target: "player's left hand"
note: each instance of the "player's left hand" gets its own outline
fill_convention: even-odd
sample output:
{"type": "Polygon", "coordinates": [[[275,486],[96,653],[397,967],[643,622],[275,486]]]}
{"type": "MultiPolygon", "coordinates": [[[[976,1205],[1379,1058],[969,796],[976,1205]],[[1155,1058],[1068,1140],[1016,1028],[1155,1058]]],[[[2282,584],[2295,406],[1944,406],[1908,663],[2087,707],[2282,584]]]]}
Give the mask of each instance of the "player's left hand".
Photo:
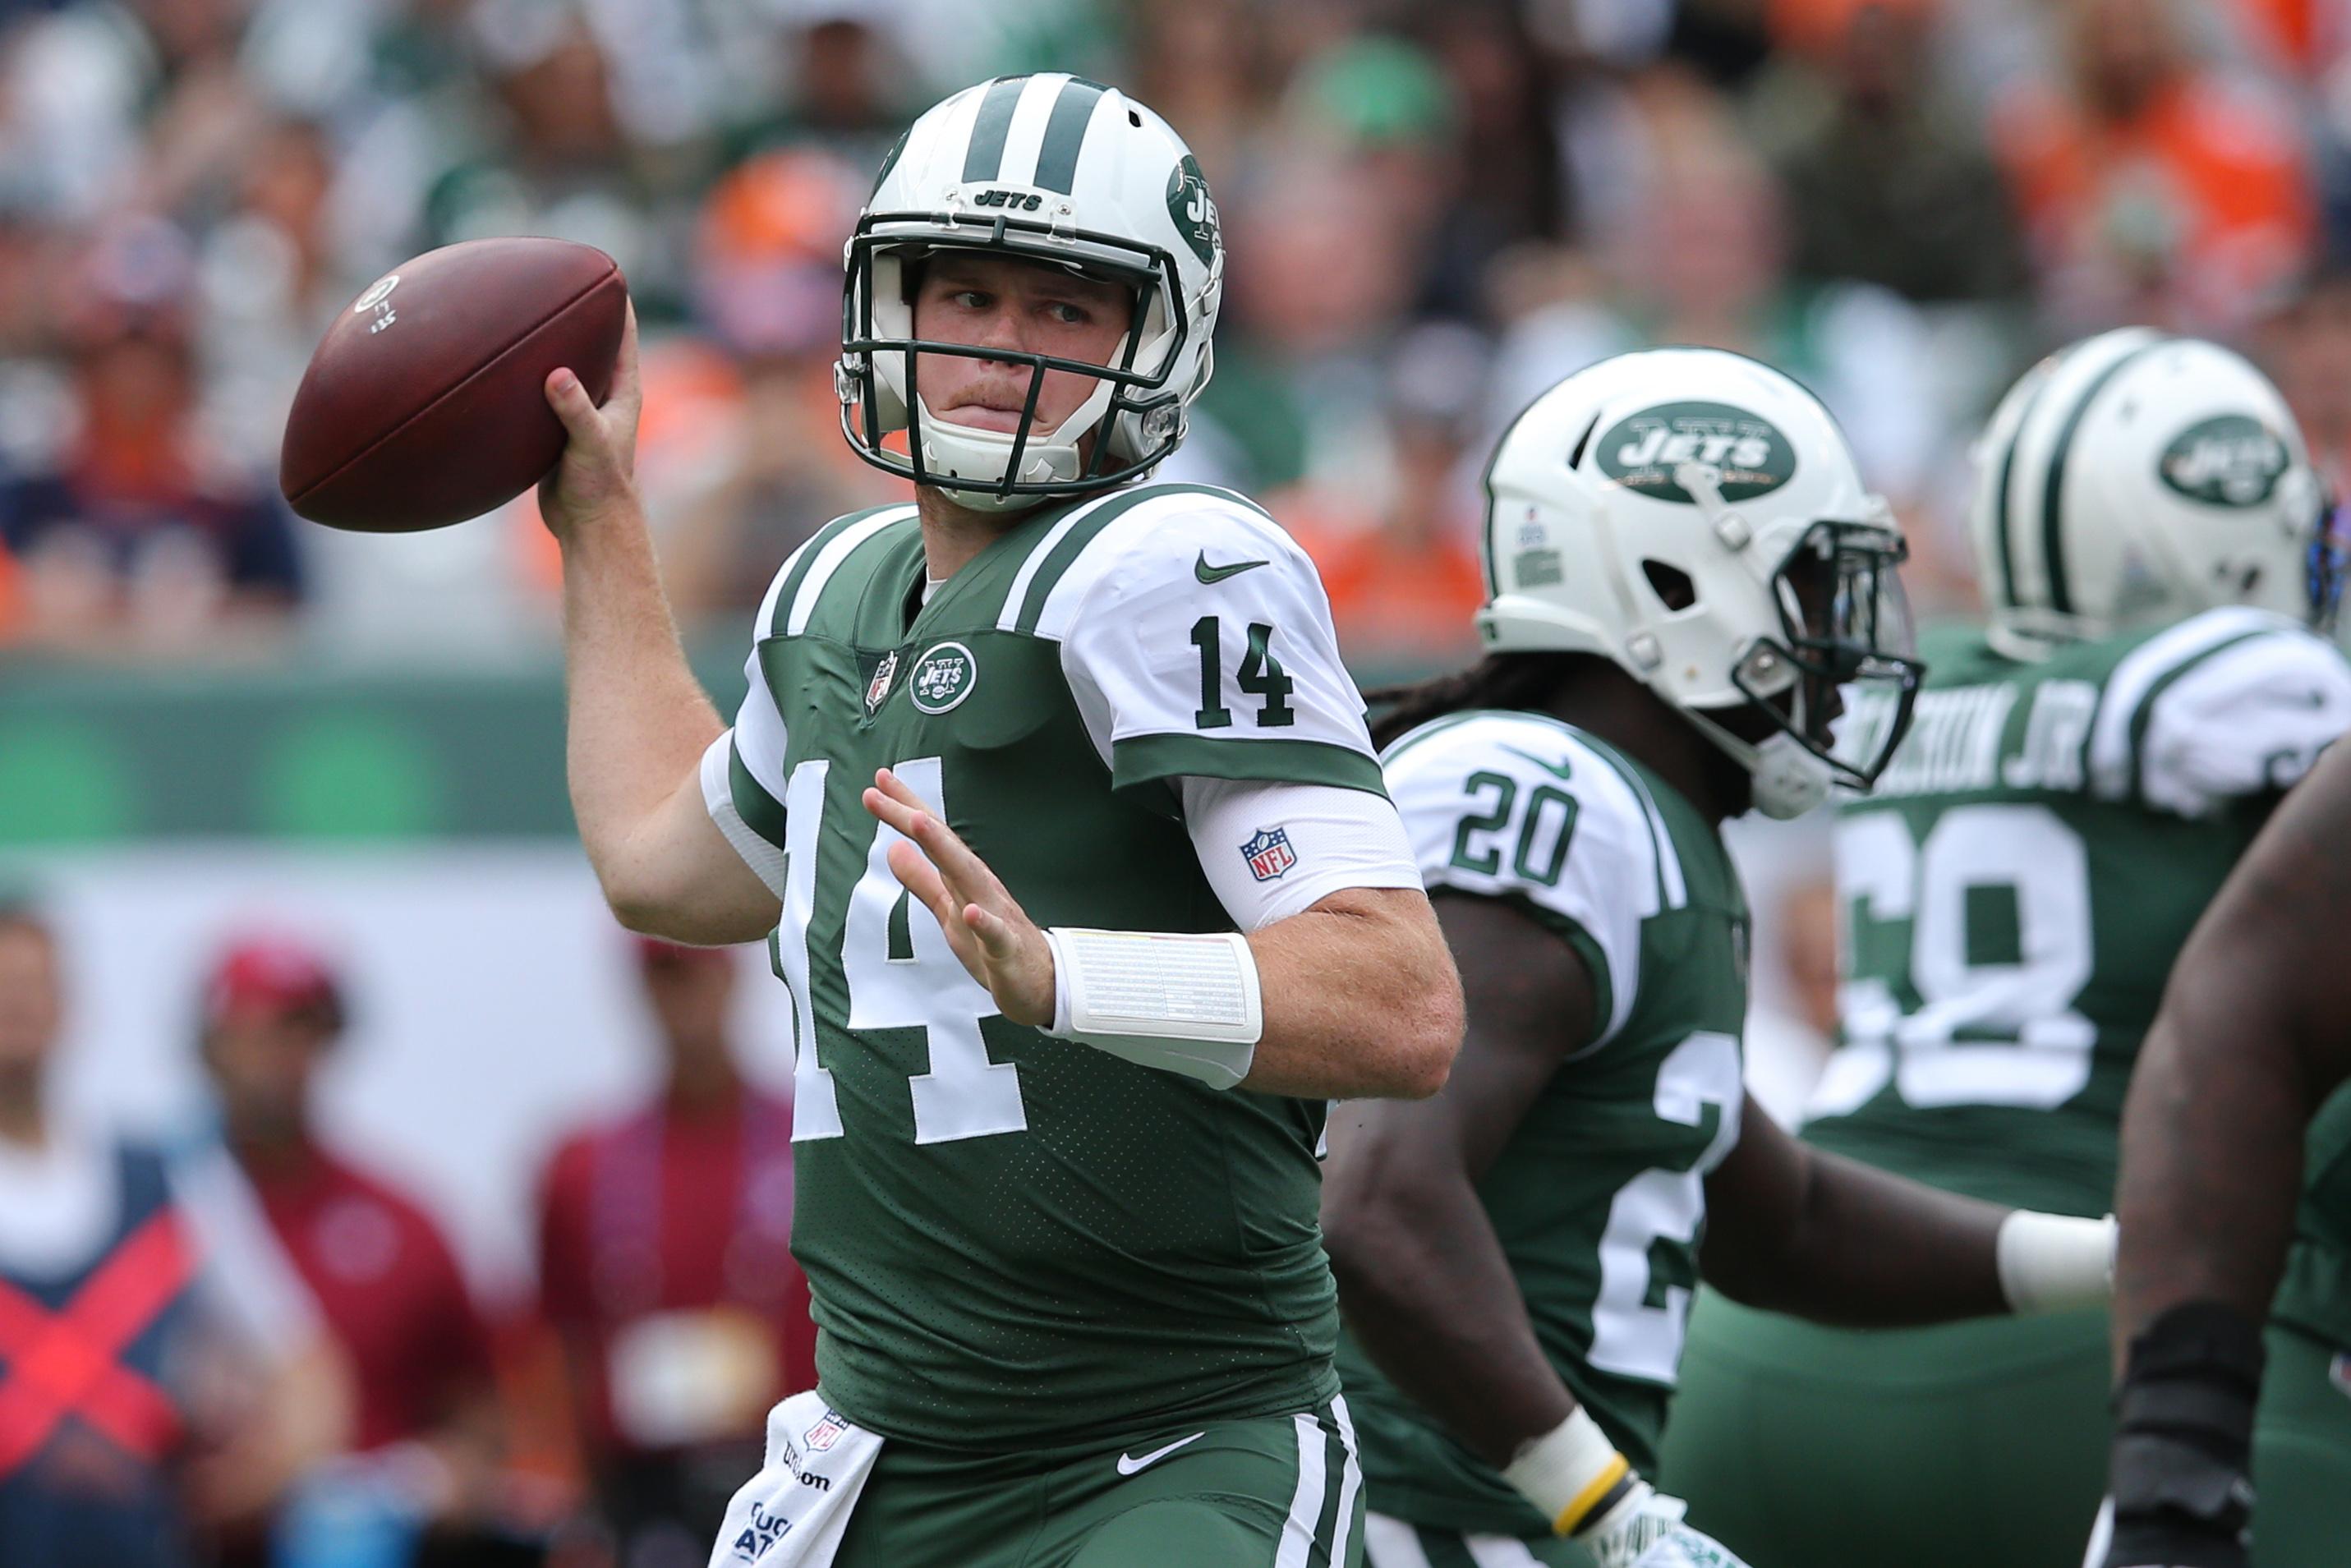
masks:
{"type": "Polygon", "coordinates": [[[1687,1505],[1681,1500],[1656,1491],[1643,1481],[1630,1496],[1597,1525],[1576,1537],[1602,1568],[1747,1568],[1746,1564],[1725,1546],[1682,1521],[1687,1505]]]}
{"type": "Polygon", "coordinates": [[[933,913],[966,970],[988,989],[1003,1015],[1015,1023],[1049,1027],[1055,1016],[1055,969],[1051,948],[1045,936],[987,866],[912,789],[885,768],[862,798],[867,810],[911,841],[892,844],[887,862],[897,879],[933,913]]]}

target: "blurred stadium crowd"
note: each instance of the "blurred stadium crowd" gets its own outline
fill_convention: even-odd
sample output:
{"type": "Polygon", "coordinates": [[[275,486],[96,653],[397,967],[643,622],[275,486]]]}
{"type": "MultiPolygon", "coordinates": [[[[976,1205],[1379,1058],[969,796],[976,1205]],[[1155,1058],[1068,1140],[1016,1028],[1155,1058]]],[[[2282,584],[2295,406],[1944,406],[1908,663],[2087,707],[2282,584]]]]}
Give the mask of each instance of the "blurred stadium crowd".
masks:
{"type": "Polygon", "coordinates": [[[647,329],[649,388],[642,470],[682,613],[733,628],[789,546],[823,519],[888,491],[831,435],[840,243],[882,153],[915,107],[994,71],[1064,68],[1121,82],[1162,110],[1195,144],[1225,214],[1232,261],[1216,375],[1184,468],[1263,494],[1322,564],[1353,657],[1392,668],[1458,650],[1479,583],[1469,542],[1482,450],[1531,393],[1583,363],[1647,340],[1711,343],[1761,354],[1822,392],[1915,533],[1914,595],[1930,611],[1970,604],[1962,534],[1968,440],[1999,386],[2045,346],[2124,320],[2168,324],[2246,346],[2283,382],[2331,467],[2351,455],[2351,295],[2332,271],[2351,251],[2351,19],[2327,0],[0,0],[0,642],[104,656],[489,654],[547,645],[555,567],[527,498],[498,521],[422,540],[348,539],[293,523],[271,483],[283,412],[325,319],[402,256],[467,236],[543,232],[597,243],[622,262],[647,329]]]}
{"type": "MultiPolygon", "coordinates": [[[[0,656],[271,664],[547,658],[554,645],[556,561],[528,497],[496,518],[410,539],[359,538],[296,523],[274,482],[282,416],[324,322],[403,256],[469,236],[549,233],[601,245],[626,268],[645,330],[647,399],[639,470],[681,616],[737,642],[778,560],[826,518],[893,492],[834,433],[841,242],[883,153],[913,113],[943,92],[1003,70],[1068,68],[1132,89],[1190,140],[1220,204],[1230,249],[1225,322],[1182,472],[1262,495],[1322,565],[1351,660],[1389,673],[1459,654],[1481,587],[1474,547],[1479,463],[1511,413],[1566,372],[1642,342],[1701,342],[1758,353],[1819,390],[1912,531],[1911,593],[1929,612],[1973,607],[1964,535],[1969,441],[1999,390],[2043,348],[2126,320],[2189,329],[2246,348],[2284,387],[2330,479],[2351,476],[2351,8],[2329,0],[0,0],[0,656]]],[[[429,1527],[443,1562],[702,1563],[716,1503],[751,1469],[768,1397],[810,1381],[804,1291],[783,1249],[791,1174],[778,1113],[727,1065],[727,967],[657,946],[637,955],[664,1053],[661,1098],[565,1145],[544,1174],[536,1312],[475,1305],[423,1210],[336,1160],[306,1120],[309,1075],[340,1023],[334,978],[299,948],[265,941],[224,955],[201,1007],[204,1060],[257,1216],[204,1185],[178,1194],[243,1280],[227,1312],[281,1350],[324,1333],[338,1351],[230,1398],[211,1464],[146,1523],[169,1533],[196,1517],[232,1560],[355,1568],[408,1562],[429,1527]],[[266,1222],[307,1288],[274,1292],[248,1242],[266,1222]]],[[[0,1134],[36,1126],[59,1009],[54,941],[35,914],[0,912],[0,1134]]],[[[117,1355],[136,1382],[134,1337],[68,1357],[81,1383],[0,1399],[0,1562],[31,1515],[7,1513],[10,1447],[137,1396],[89,1369],[117,1355]]],[[[0,1297],[0,1353],[72,1326],[75,1303],[0,1297]]],[[[0,1147],[0,1194],[60,1203],[57,1171],[0,1147]]],[[[1827,1031],[1834,959],[1824,946],[1794,964],[1806,1023],[1827,1031]]],[[[1826,905],[1785,925],[1826,939],[1826,905]]]]}

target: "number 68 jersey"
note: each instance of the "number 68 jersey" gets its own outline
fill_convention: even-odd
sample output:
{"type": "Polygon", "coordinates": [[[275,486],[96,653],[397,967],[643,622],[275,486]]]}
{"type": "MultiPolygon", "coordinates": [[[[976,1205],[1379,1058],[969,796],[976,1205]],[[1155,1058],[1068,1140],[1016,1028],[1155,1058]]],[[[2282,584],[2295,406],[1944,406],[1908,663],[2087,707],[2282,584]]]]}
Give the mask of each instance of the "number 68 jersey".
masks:
{"type": "Polygon", "coordinates": [[[1840,1045],[1814,1093],[1804,1134],[1813,1143],[1947,1188],[2025,1207],[2095,1216],[2111,1208],[2119,1117],[2132,1067],[2180,946],[2278,798],[2351,723],[2351,669],[2332,645],[2273,614],[2225,607],[2158,629],[2063,645],[2037,664],[2001,657],[1977,630],[1949,628],[1921,647],[1931,671],[1908,737],[1870,796],[1839,809],[1836,870],[1844,925],[1840,1045]]]}
{"type": "MultiPolygon", "coordinates": [[[[1180,815],[1182,778],[1292,781],[1383,791],[1357,693],[1340,664],[1322,583],[1303,553],[1260,511],[1225,492],[1166,484],[1120,490],[1025,516],[926,597],[922,529],[911,505],[836,519],[784,565],[762,606],[747,695],[735,727],[704,758],[703,790],[721,831],[783,901],[773,960],[795,1003],[796,1253],[812,1283],[820,1389],[852,1420],[895,1438],[971,1451],[1123,1438],[1188,1423],[1312,1407],[1334,1396],[1335,1303],[1317,1224],[1322,1103],[1209,1088],[1007,1021],[886,864],[896,835],[860,803],[878,768],[893,768],[989,864],[1037,924],[1172,931],[1231,930],[1180,815]]],[[[1311,864],[1315,849],[1273,824],[1228,852],[1264,880],[1311,864]]]]}
{"type": "MultiPolygon", "coordinates": [[[[1740,1037],[1747,999],[1748,913],[1738,878],[1715,827],[1658,777],[1573,727],[1533,712],[1477,711],[1438,718],[1395,741],[1385,755],[1387,779],[1432,895],[1488,897],[1512,904],[1580,956],[1593,983],[1596,1032],[1549,1078],[1478,1186],[1544,1356],[1636,1469],[1651,1471],[1677,1367],[1705,1223],[1704,1181],[1736,1145],[1743,1098],[1740,1037]]],[[[1340,1366],[1363,1445],[1367,1490],[1378,1511],[1431,1528],[1533,1537],[1551,1526],[1495,1471],[1439,1427],[1348,1342],[1340,1366]]]]}

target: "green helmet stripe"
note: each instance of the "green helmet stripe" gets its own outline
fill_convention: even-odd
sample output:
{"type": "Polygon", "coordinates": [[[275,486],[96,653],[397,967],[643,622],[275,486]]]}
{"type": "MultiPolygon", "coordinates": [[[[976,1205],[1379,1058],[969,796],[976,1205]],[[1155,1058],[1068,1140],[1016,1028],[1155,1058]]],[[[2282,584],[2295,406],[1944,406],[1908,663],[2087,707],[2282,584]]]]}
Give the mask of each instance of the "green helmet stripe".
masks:
{"type": "Polygon", "coordinates": [[[964,183],[998,180],[1003,152],[1013,116],[1029,78],[1024,75],[998,78],[989,84],[978,108],[962,173],[964,183]]]}
{"type": "Polygon", "coordinates": [[[2029,398],[2010,434],[2001,460],[1998,487],[1994,533],[1997,545],[2001,581],[2001,602],[2011,609],[2022,606],[2016,579],[2013,534],[2014,526],[2013,507],[2011,498],[2018,452],[2033,414],[2053,379],[2053,373],[2044,379],[2029,398]]]}
{"type": "Polygon", "coordinates": [[[1033,183],[1039,188],[1071,193],[1081,145],[1095,108],[1106,89],[1101,84],[1073,77],[1064,83],[1050,112],[1040,147],[1033,183]]]}
{"type": "Polygon", "coordinates": [[[2073,609],[2062,547],[2062,511],[2064,478],[2073,440],[2085,414],[2105,387],[2126,366],[2168,340],[2157,338],[2120,356],[2101,371],[2075,401],[2053,447],[2044,482],[2042,524],[2049,608],[2060,613],[2071,613],[2073,609]]]}

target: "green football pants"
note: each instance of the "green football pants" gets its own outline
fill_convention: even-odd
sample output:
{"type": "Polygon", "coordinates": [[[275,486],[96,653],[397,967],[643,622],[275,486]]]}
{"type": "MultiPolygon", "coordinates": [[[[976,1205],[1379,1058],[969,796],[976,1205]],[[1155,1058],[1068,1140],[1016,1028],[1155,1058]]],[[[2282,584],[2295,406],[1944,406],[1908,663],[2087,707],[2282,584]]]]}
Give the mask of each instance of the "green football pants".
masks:
{"type": "Polygon", "coordinates": [[[2110,1429],[2107,1320],[2103,1311],[1970,1322],[1924,1329],[1867,1332],[1828,1329],[1740,1307],[1710,1291],[1694,1306],[1657,1483],[1690,1503],[1689,1521],[1758,1565],[1812,1564],[1850,1568],[2078,1568],[2103,1495],[2110,1429]]]}
{"type": "Polygon", "coordinates": [[[1511,1536],[1473,1534],[1416,1524],[1374,1512],[1365,1521],[1364,1568],[1593,1568],[1592,1559],[1582,1547],[1560,1537],[1524,1541],[1511,1536]]]}
{"type": "Polygon", "coordinates": [[[2255,1568],[2341,1568],[2351,1562],[2351,1357],[2345,1357],[2340,1382],[2336,1375],[2337,1348],[2293,1329],[2273,1325],[2267,1334],[2267,1365],[2256,1424],[2253,1473],[2257,1499],[2253,1552],[2255,1568]]]}
{"type": "Polygon", "coordinates": [[[886,1442],[851,1515],[835,1568],[1361,1568],[1363,1511],[1361,1478],[1343,1400],[1316,1412],[1219,1423],[1156,1434],[1108,1451],[977,1457],[886,1442]]]}

